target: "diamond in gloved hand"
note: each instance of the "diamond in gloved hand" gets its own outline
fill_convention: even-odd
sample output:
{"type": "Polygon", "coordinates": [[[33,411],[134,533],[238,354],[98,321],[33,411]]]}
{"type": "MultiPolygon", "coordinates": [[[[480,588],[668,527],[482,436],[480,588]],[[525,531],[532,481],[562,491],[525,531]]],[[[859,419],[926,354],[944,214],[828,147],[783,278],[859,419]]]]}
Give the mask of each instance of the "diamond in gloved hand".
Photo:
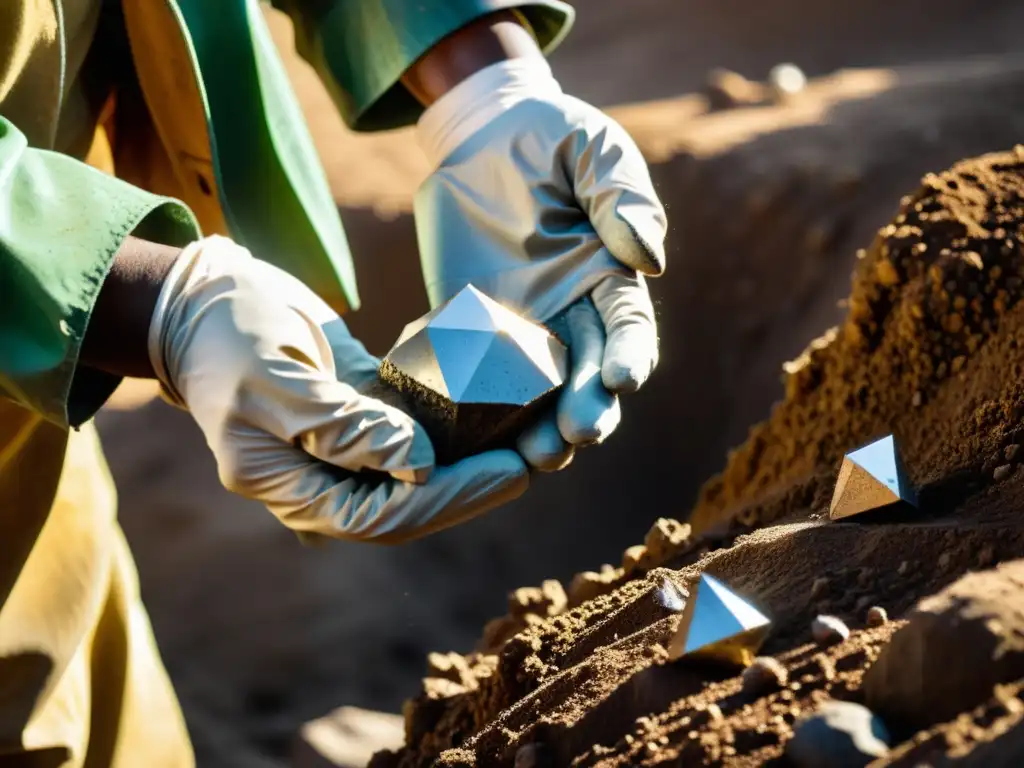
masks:
{"type": "Polygon", "coordinates": [[[670,660],[676,660],[685,656],[745,666],[750,664],[768,633],[770,622],[767,617],[719,581],[707,574],[702,574],[699,582],[688,601],[680,621],[678,630],[668,649],[670,660]]]}
{"type": "Polygon", "coordinates": [[[499,304],[469,285],[448,302],[406,326],[393,348],[381,363],[380,378],[401,393],[413,416],[424,426],[434,445],[439,463],[446,464],[481,451],[512,444],[521,431],[532,423],[563,385],[567,375],[567,349],[551,332],[499,304]]]}
{"type": "Polygon", "coordinates": [[[907,476],[892,435],[888,435],[844,456],[830,506],[830,518],[834,520],[859,514],[902,502],[915,506],[917,501],[915,492],[907,476]]]}

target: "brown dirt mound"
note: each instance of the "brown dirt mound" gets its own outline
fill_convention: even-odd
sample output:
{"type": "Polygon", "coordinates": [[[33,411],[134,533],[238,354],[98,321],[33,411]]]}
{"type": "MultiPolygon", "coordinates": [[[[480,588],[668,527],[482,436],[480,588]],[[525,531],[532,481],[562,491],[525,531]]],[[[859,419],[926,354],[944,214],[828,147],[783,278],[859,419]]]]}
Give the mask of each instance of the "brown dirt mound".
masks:
{"type": "MultiPolygon", "coordinates": [[[[518,764],[629,766],[662,765],[764,765],[780,761],[794,722],[825,697],[861,700],[860,678],[901,621],[867,628],[867,608],[881,604],[894,618],[972,569],[1024,556],[1024,534],[1017,511],[1024,492],[1015,481],[1020,417],[1024,412],[1024,305],[1015,305],[1024,275],[1024,148],[964,162],[939,175],[928,175],[859,259],[845,321],[789,366],[785,399],[732,456],[724,473],[706,486],[693,520],[697,536],[681,535],[661,553],[676,570],[654,566],[647,549],[627,549],[623,568],[587,582],[593,591],[612,589],[553,617],[549,600],[538,613],[511,616],[527,626],[502,644],[501,637],[467,660],[459,677],[428,678],[423,694],[406,705],[407,748],[376,756],[374,766],[498,766],[518,764]],[[744,692],[740,675],[699,666],[666,663],[665,648],[678,622],[680,599],[705,568],[766,608],[775,628],[763,652],[775,655],[788,669],[789,683],[778,691],[744,692]],[[896,432],[911,476],[919,487],[922,513],[877,523],[823,521],[841,454],[875,434],[896,432]],[[847,641],[825,650],[811,644],[811,620],[825,611],[844,619],[855,631],[847,641]],[[792,522],[738,535],[786,517],[792,522]]],[[[970,727],[960,720],[918,735],[897,731],[898,754],[946,753],[970,736],[998,754],[1000,737],[1012,735],[1020,714],[1000,688],[1001,716],[981,713],[970,727]]]]}
{"type": "MultiPolygon", "coordinates": [[[[747,441],[731,455],[723,473],[706,484],[690,522],[697,531],[727,520],[751,527],[772,522],[793,508],[795,499],[819,512],[833,487],[836,464],[846,450],[881,433],[894,431],[911,460],[911,475],[922,484],[946,483],[978,461],[978,442],[995,436],[980,423],[973,424],[973,439],[949,441],[940,434],[946,425],[921,419],[921,405],[935,398],[945,381],[967,382],[966,363],[1000,327],[1004,316],[1020,295],[1024,266],[1021,258],[1020,221],[1023,189],[1024,146],[1010,154],[995,154],[959,164],[943,174],[926,176],[918,192],[905,198],[893,222],[881,230],[868,250],[860,252],[845,322],[812,343],[800,358],[787,364],[786,395],[767,421],[754,427],[747,441]]],[[[992,407],[975,415],[995,432],[1015,423],[1017,414],[992,407]]],[[[1020,368],[1004,370],[1010,387],[1019,378],[1020,368]]]]}

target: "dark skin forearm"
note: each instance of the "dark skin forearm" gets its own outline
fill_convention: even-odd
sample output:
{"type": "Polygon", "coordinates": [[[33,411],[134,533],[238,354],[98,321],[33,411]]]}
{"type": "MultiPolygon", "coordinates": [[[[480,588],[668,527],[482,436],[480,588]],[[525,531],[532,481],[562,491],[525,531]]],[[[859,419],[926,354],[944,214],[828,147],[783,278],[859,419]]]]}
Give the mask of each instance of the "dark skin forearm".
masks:
{"type": "Polygon", "coordinates": [[[98,297],[81,347],[80,363],[85,366],[128,377],[151,378],[155,376],[148,354],[148,331],[163,282],[180,252],[179,248],[161,245],[129,236],[119,250],[98,297]]]}
{"type": "MultiPolygon", "coordinates": [[[[80,364],[122,376],[152,379],[155,375],[148,354],[148,330],[162,285],[180,250],[129,236],[122,245],[98,297],[80,352],[80,364]]],[[[481,18],[458,30],[442,40],[412,65],[402,78],[402,82],[421,103],[428,106],[468,77],[487,66],[507,59],[542,55],[533,37],[512,12],[498,12],[481,18]]]]}
{"type": "Polygon", "coordinates": [[[430,105],[466,78],[483,68],[507,59],[542,55],[531,33],[522,26],[514,13],[503,11],[482,17],[443,39],[412,65],[402,78],[402,82],[425,107],[430,105]]]}

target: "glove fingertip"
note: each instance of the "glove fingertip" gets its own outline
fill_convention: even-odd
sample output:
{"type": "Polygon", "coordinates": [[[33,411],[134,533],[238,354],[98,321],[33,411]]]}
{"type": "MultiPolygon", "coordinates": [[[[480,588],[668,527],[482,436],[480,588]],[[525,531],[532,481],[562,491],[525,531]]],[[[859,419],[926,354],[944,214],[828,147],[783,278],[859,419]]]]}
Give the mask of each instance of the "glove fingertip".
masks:
{"type": "Polygon", "coordinates": [[[563,470],[571,464],[575,455],[575,450],[574,446],[566,444],[560,452],[551,453],[523,452],[523,456],[529,466],[534,470],[545,473],[553,473],[563,470]]]}
{"type": "Polygon", "coordinates": [[[602,367],[602,382],[609,391],[618,394],[632,394],[641,388],[649,376],[649,372],[643,372],[634,365],[630,365],[619,361],[606,361],[602,367]]]}
{"type": "Polygon", "coordinates": [[[567,443],[562,437],[556,420],[553,416],[545,419],[524,432],[517,441],[517,450],[533,469],[543,472],[554,472],[563,469],[570,464],[574,456],[573,446],[567,443]]]}
{"type": "Polygon", "coordinates": [[[621,411],[617,396],[601,386],[601,395],[589,397],[576,392],[574,397],[568,397],[563,400],[564,405],[559,408],[557,424],[561,435],[572,446],[584,446],[600,444],[616,429],[621,418],[621,411]]]}
{"type": "Polygon", "coordinates": [[[625,344],[616,343],[610,345],[609,353],[603,362],[601,374],[602,382],[607,389],[616,394],[632,394],[644,386],[657,366],[659,357],[656,346],[645,353],[639,339],[631,339],[625,344]]]}
{"type": "Polygon", "coordinates": [[[653,217],[624,215],[625,211],[619,210],[619,219],[625,226],[627,234],[617,242],[609,243],[606,239],[605,244],[616,258],[628,267],[647,276],[656,277],[660,276],[665,272],[666,260],[664,250],[664,224],[653,217]],[[641,229],[658,234],[658,240],[641,233],[641,229]],[[638,227],[633,222],[638,218],[647,224],[643,227],[638,227]],[[662,244],[658,247],[652,244],[658,241],[662,244]]]}
{"type": "Polygon", "coordinates": [[[638,237],[632,247],[620,249],[620,251],[630,254],[624,259],[619,260],[631,268],[647,276],[654,277],[661,276],[665,270],[665,262],[664,255],[660,255],[638,237]]]}

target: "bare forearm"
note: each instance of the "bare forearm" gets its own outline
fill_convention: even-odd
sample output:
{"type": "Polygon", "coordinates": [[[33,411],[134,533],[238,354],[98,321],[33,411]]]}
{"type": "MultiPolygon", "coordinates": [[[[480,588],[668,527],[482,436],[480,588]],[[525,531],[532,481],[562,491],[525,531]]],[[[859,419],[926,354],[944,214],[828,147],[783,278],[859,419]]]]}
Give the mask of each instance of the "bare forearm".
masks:
{"type": "Polygon", "coordinates": [[[449,35],[425,54],[403,75],[402,82],[423,105],[429,106],[463,80],[487,66],[508,59],[542,55],[531,33],[521,25],[516,15],[508,10],[486,16],[449,35]]]}
{"type": "Polygon", "coordinates": [[[148,356],[148,330],[163,282],[180,252],[178,248],[158,244],[128,236],[115,258],[114,263],[100,292],[81,349],[80,364],[118,375],[142,378],[154,378],[154,372],[148,356]]]}

